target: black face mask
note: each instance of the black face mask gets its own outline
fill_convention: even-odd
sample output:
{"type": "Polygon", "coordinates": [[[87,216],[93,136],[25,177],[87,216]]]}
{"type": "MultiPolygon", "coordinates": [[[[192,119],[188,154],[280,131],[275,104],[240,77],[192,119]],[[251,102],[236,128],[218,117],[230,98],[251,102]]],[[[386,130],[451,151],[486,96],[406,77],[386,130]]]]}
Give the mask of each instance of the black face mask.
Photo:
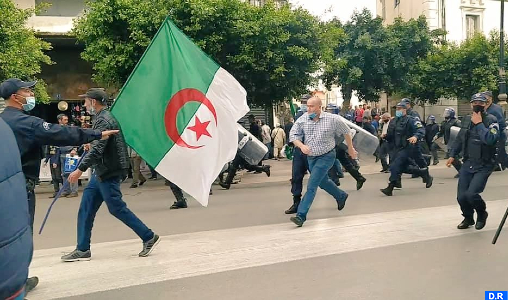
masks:
{"type": "Polygon", "coordinates": [[[483,113],[485,109],[485,107],[480,105],[474,105],[473,107],[473,111],[476,113],[481,112],[479,113],[483,113]]]}

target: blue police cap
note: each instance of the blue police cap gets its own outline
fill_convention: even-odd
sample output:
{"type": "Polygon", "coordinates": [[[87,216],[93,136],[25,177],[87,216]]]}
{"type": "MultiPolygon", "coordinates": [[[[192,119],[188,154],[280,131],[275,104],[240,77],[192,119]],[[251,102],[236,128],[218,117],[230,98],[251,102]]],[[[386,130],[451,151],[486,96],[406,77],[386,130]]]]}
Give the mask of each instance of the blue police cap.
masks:
{"type": "Polygon", "coordinates": [[[490,91],[486,91],[482,92],[483,95],[489,98],[492,98],[493,96],[492,92],[490,91]]]}
{"type": "Polygon", "coordinates": [[[19,79],[15,78],[11,78],[6,80],[0,84],[0,97],[6,99],[8,99],[11,95],[16,93],[19,90],[23,88],[32,88],[36,85],[37,81],[25,82],[19,79]]]}
{"type": "Polygon", "coordinates": [[[485,93],[478,93],[474,94],[471,98],[470,102],[478,101],[487,102],[487,99],[485,95],[483,94],[485,93]]]}
{"type": "Polygon", "coordinates": [[[406,109],[406,103],[402,101],[400,102],[396,105],[397,108],[401,107],[399,108],[402,108],[406,109]]]}

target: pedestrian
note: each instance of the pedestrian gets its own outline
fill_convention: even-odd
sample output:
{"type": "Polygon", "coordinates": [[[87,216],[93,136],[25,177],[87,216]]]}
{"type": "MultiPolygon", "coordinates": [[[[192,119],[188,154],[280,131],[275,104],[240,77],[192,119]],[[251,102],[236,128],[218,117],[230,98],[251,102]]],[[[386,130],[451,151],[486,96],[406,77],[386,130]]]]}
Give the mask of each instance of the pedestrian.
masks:
{"type": "Polygon", "coordinates": [[[271,142],[272,143],[271,131],[270,126],[268,126],[265,122],[261,122],[261,132],[262,142],[268,149],[268,151],[264,158],[265,160],[270,158],[272,151],[273,151],[272,148],[271,142]]]}
{"type": "Polygon", "coordinates": [[[339,211],[345,207],[348,194],[338,188],[334,182],[328,176],[328,170],[333,167],[335,161],[336,153],[335,155],[336,136],[344,135],[348,148],[348,152],[353,159],[357,159],[357,154],[353,146],[349,127],[341,121],[339,116],[321,111],[322,103],[318,97],[312,97],[307,104],[307,112],[295,122],[290,134],[290,141],[305,154],[308,155],[308,160],[310,176],[306,192],[298,208],[297,215],[289,219],[299,227],[306,221],[308,212],[316,195],[317,187],[319,186],[333,196],[337,202],[339,211]]]}
{"type": "Polygon", "coordinates": [[[362,126],[365,130],[375,136],[377,136],[376,130],[372,124],[371,121],[372,121],[372,117],[369,115],[364,114],[362,126]]]}
{"type": "Polygon", "coordinates": [[[498,121],[496,117],[486,112],[487,97],[482,93],[476,93],[471,99],[472,114],[464,118],[461,125],[461,130],[452,147],[451,156],[446,164],[449,168],[456,158],[453,158],[463,150],[463,166],[460,170],[457,191],[457,199],[461,209],[464,220],[456,227],[459,229],[466,229],[473,225],[478,231],[484,228],[488,215],[485,202],[480,195],[484,190],[488,180],[494,169],[495,165],[496,145],[500,136],[498,121]],[[478,216],[475,223],[474,216],[475,211],[478,216]]]}
{"type": "Polygon", "coordinates": [[[146,179],[141,172],[140,169],[142,159],[135,150],[130,147],[128,147],[129,156],[132,169],[133,180],[131,185],[130,188],[137,188],[139,183],[139,186],[142,186],[147,181],[146,179]]]}
{"type": "Polygon", "coordinates": [[[413,174],[417,174],[423,178],[427,189],[432,186],[433,179],[430,175],[425,161],[422,156],[421,151],[417,142],[425,136],[425,130],[421,122],[415,118],[407,115],[406,104],[401,102],[396,105],[396,119],[391,121],[386,135],[384,138],[392,144],[394,161],[390,161],[390,173],[389,184],[387,188],[381,190],[382,193],[388,196],[392,196],[393,190],[401,180],[401,175],[408,167],[412,167],[410,160],[414,160],[418,166],[415,169],[411,170],[413,174]]]}
{"type": "MultiPolygon", "coordinates": [[[[183,209],[188,207],[187,202],[187,200],[182,191],[181,188],[172,182],[168,180],[166,180],[166,185],[169,186],[176,200],[170,207],[171,210],[176,209],[183,209]]],[[[210,190],[210,195],[211,193],[211,188],[210,190]]]]}
{"type": "Polygon", "coordinates": [[[29,288],[33,288],[35,278],[31,280],[32,284],[25,289],[25,282],[27,282],[28,273],[33,251],[33,242],[30,225],[25,179],[23,175],[20,155],[13,132],[5,122],[0,118],[0,162],[0,226],[1,230],[0,237],[0,299],[22,300],[29,288]]]}
{"type": "MultiPolygon", "coordinates": [[[[140,237],[143,243],[143,248],[138,256],[145,257],[149,255],[160,241],[160,237],[145,225],[133,212],[128,209],[126,204],[122,199],[120,184],[126,178],[129,165],[129,160],[126,146],[122,133],[108,139],[92,143],[89,151],[83,159],[77,170],[70,174],[69,181],[76,182],[80,176],[91,167],[93,171],[88,186],[84,189],[78,215],[77,230],[77,245],[74,251],[61,257],[62,260],[67,262],[91,259],[90,245],[91,241],[91,232],[96,214],[102,203],[105,202],[110,213],[129,227],[140,237]]],[[[79,96],[85,98],[85,106],[89,114],[95,116],[92,126],[94,130],[118,130],[119,124],[107,108],[107,94],[100,88],[89,89],[86,94],[79,96]]]]}
{"type": "Polygon", "coordinates": [[[54,192],[49,198],[55,198],[60,189],[60,184],[64,184],[63,183],[61,172],[60,152],[58,146],[48,146],[48,149],[45,161],[44,162],[44,167],[46,168],[49,161],[49,164],[54,192]]]}
{"type": "MultiPolygon", "coordinates": [[[[60,171],[62,176],[62,182],[67,182],[68,176],[72,170],[66,170],[66,162],[71,159],[77,156],[77,152],[78,146],[62,146],[58,147],[59,157],[60,162],[59,165],[61,169],[60,171]]],[[[64,185],[64,189],[62,193],[61,197],[73,198],[78,197],[78,183],[69,183],[68,185],[64,185]]],[[[68,116],[64,114],[59,114],[57,117],[58,123],[63,126],[68,126],[68,116]]],[[[74,160],[77,161],[77,158],[74,160]]]]}
{"type": "Polygon", "coordinates": [[[290,118],[288,124],[287,122],[284,126],[284,132],[287,139],[289,136],[290,131],[294,123],[294,119],[292,118],[290,118]]]}
{"type": "Polygon", "coordinates": [[[274,159],[278,159],[282,158],[281,153],[286,142],[286,135],[280,124],[277,124],[276,128],[272,131],[272,135],[274,146],[274,159]]]}
{"type": "MultiPolygon", "coordinates": [[[[4,99],[6,107],[0,116],[9,126],[13,132],[16,139],[19,150],[21,156],[22,168],[26,181],[26,188],[31,231],[33,234],[33,227],[36,202],[36,198],[34,190],[36,184],[39,180],[41,161],[43,157],[42,147],[49,144],[59,146],[80,145],[118,133],[118,130],[102,132],[98,130],[85,129],[48,123],[38,117],[30,116],[27,112],[32,110],[36,106],[36,101],[33,90],[37,82],[25,82],[15,78],[11,78],[6,80],[0,84],[0,97],[4,99]]],[[[27,280],[25,289],[27,293],[31,291],[38,284],[38,277],[32,277],[27,280]]]]}
{"type": "Polygon", "coordinates": [[[381,117],[380,123],[381,127],[380,139],[380,143],[378,156],[381,163],[382,167],[381,173],[389,173],[389,169],[388,158],[390,151],[390,145],[388,141],[386,140],[386,136],[390,121],[392,120],[391,115],[388,113],[384,113],[381,117]]]}

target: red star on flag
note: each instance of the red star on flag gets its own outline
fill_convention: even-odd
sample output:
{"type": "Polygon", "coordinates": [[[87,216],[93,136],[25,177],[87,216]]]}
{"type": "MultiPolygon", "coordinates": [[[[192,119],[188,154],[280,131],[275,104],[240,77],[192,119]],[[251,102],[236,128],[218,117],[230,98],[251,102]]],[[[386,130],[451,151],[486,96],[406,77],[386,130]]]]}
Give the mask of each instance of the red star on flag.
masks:
{"type": "Polygon", "coordinates": [[[199,141],[200,137],[204,135],[210,137],[211,137],[210,133],[207,130],[208,124],[209,126],[210,121],[203,122],[202,123],[196,115],[195,118],[195,125],[190,127],[188,127],[188,129],[194,131],[196,134],[196,140],[199,141]]]}

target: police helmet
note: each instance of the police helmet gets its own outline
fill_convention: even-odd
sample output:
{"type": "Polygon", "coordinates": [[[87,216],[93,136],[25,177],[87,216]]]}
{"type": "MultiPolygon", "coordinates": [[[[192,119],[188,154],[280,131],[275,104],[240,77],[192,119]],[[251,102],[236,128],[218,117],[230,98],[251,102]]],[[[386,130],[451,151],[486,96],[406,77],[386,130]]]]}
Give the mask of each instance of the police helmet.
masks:
{"type": "Polygon", "coordinates": [[[444,116],[446,118],[455,118],[455,110],[451,107],[447,107],[444,111],[443,117],[444,116]]]}

